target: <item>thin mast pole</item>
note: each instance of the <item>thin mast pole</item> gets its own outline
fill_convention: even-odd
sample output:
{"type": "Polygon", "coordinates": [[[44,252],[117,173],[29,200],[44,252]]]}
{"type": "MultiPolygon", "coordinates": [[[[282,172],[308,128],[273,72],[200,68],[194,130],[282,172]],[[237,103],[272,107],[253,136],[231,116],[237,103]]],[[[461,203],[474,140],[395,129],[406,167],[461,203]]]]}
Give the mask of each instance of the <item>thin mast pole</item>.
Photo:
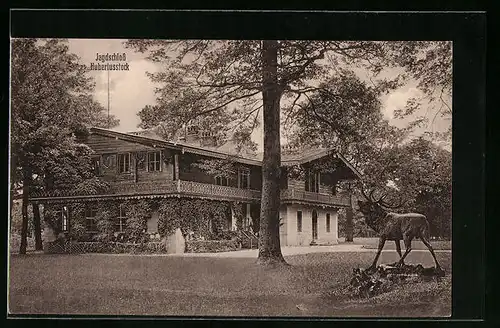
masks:
{"type": "Polygon", "coordinates": [[[107,101],[108,115],[107,120],[108,125],[107,127],[109,130],[110,126],[110,99],[109,82],[110,84],[109,75],[109,68],[107,71],[107,101]]]}

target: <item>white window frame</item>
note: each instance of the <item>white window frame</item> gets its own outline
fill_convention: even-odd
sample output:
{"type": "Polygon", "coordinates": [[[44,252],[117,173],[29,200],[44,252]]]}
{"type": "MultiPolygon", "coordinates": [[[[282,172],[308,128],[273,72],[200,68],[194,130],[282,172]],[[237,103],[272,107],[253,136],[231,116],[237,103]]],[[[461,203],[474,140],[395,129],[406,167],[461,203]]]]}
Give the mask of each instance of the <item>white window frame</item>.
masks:
{"type": "Polygon", "coordinates": [[[69,230],[69,209],[67,206],[63,206],[61,212],[61,230],[64,232],[68,232],[69,230]]]}
{"type": "Polygon", "coordinates": [[[117,157],[118,171],[121,174],[130,173],[131,171],[131,154],[129,153],[119,153],[117,157]],[[122,172],[122,165],[124,169],[125,167],[124,163],[127,161],[122,161],[122,158],[128,158],[128,165],[127,170],[123,170],[122,172]]]}
{"type": "Polygon", "coordinates": [[[119,210],[118,221],[115,225],[115,229],[118,232],[123,232],[125,231],[127,215],[124,206],[124,204],[120,204],[119,206],[119,210]],[[118,228],[117,230],[116,228],[117,226],[118,228]]]}
{"type": "Polygon", "coordinates": [[[150,172],[160,172],[162,171],[161,158],[161,151],[156,151],[154,152],[148,152],[147,155],[147,171],[150,172]],[[150,161],[150,155],[153,155],[154,159],[153,162],[150,161]],[[150,168],[150,164],[153,163],[154,163],[154,166],[152,171],[150,168]]]}

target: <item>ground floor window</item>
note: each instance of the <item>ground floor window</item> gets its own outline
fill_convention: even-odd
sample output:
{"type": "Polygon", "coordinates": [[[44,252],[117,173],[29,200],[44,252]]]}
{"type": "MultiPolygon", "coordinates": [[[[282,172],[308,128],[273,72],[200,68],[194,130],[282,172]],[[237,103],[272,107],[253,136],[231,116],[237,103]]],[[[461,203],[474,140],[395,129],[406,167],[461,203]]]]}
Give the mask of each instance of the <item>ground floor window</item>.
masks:
{"type": "Polygon", "coordinates": [[[326,216],[326,232],[330,232],[330,213],[327,213],[326,216]]]}
{"type": "Polygon", "coordinates": [[[119,232],[123,232],[125,230],[126,224],[126,213],[125,206],[122,204],[120,204],[119,209],[119,215],[116,221],[115,226],[115,231],[119,232]]]}
{"type": "Polygon", "coordinates": [[[57,229],[61,231],[66,232],[69,230],[69,210],[67,206],[64,206],[59,209],[55,211],[55,217],[56,221],[57,229]]]}
{"type": "Polygon", "coordinates": [[[69,231],[69,210],[67,206],[63,206],[62,211],[62,218],[61,216],[62,224],[62,231],[67,232],[65,231],[69,231]]]}
{"type": "Polygon", "coordinates": [[[96,217],[97,213],[96,209],[91,207],[87,207],[85,211],[85,227],[88,233],[89,232],[97,232],[97,224],[96,217]]]}
{"type": "Polygon", "coordinates": [[[297,232],[302,232],[302,211],[297,211],[297,232]]]}

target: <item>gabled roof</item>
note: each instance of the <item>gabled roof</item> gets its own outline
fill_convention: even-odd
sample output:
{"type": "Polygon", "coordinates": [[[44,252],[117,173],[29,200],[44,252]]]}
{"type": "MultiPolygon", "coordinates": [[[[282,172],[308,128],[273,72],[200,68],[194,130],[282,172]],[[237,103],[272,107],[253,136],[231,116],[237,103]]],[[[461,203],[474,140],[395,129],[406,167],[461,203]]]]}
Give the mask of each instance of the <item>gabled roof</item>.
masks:
{"type": "MultiPolygon", "coordinates": [[[[251,165],[262,166],[263,153],[253,154],[248,153],[244,154],[239,154],[225,147],[202,147],[196,146],[183,142],[178,142],[166,141],[154,133],[146,130],[137,132],[124,133],[102,128],[90,128],[91,133],[155,147],[161,147],[178,150],[184,152],[195,154],[222,159],[230,158],[235,161],[241,163],[251,165]]],[[[351,170],[360,178],[361,174],[339,153],[334,149],[323,149],[312,149],[293,152],[283,152],[281,160],[283,166],[298,165],[313,161],[333,153],[351,170]]]]}

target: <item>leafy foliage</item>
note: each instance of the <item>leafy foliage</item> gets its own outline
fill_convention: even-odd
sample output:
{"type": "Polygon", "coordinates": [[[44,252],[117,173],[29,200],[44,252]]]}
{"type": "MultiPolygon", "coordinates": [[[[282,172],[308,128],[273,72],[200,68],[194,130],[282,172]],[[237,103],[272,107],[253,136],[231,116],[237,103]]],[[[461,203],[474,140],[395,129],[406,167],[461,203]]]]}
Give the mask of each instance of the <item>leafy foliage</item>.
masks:
{"type": "Polygon", "coordinates": [[[105,211],[99,211],[96,216],[97,224],[97,228],[99,232],[97,236],[97,240],[105,242],[107,242],[111,241],[113,233],[114,233],[114,226],[113,217],[112,213],[108,210],[103,210],[105,211]]]}
{"type": "Polygon", "coordinates": [[[204,171],[208,174],[214,176],[219,176],[224,177],[228,179],[234,178],[237,173],[238,167],[236,163],[229,158],[227,159],[202,159],[192,164],[196,167],[204,171]]]}
{"type": "MultiPolygon", "coordinates": [[[[387,194],[387,201],[397,203],[403,198],[405,205],[400,211],[416,211],[426,215],[430,221],[433,235],[450,236],[451,212],[451,152],[441,148],[425,137],[409,139],[408,134],[412,128],[400,129],[390,126],[382,116],[378,99],[378,94],[375,90],[351,75],[348,74],[332,83],[329,92],[319,91],[310,97],[311,101],[306,105],[313,108],[298,114],[295,118],[298,128],[291,142],[301,146],[319,145],[338,149],[356,167],[363,173],[363,181],[356,189],[376,190],[375,197],[379,197],[383,194],[387,194]]],[[[300,168],[291,167],[288,172],[293,175],[304,175],[300,168]]],[[[366,229],[360,226],[355,231],[366,229]]],[[[321,169],[321,163],[316,169],[321,169]]],[[[357,197],[363,197],[359,192],[357,197]]]]}
{"type": "MultiPolygon", "coordinates": [[[[23,206],[27,207],[28,193],[41,190],[49,191],[78,188],[80,183],[89,177],[91,151],[78,140],[79,135],[85,134],[88,126],[105,124],[109,127],[119,122],[113,118],[106,122],[103,107],[92,98],[94,84],[85,65],[81,64],[77,56],[70,53],[67,42],[63,40],[51,39],[47,40],[25,39],[12,39],[11,108],[11,189],[23,187],[23,206]]],[[[22,240],[20,253],[25,253],[25,231],[21,231],[22,240]]],[[[23,222],[27,221],[28,217],[23,217],[23,222]]]]}
{"type": "Polygon", "coordinates": [[[173,233],[176,229],[180,228],[184,236],[193,233],[195,239],[203,237],[205,239],[218,239],[226,225],[226,216],[230,208],[227,202],[198,199],[182,198],[171,198],[166,201],[161,203],[159,207],[159,218],[158,227],[159,231],[162,236],[167,236],[173,233]]]}
{"type": "Polygon", "coordinates": [[[191,253],[208,253],[223,252],[239,250],[241,245],[235,240],[198,240],[194,241],[190,241],[186,242],[186,252],[191,253]]]}
{"type": "Polygon", "coordinates": [[[129,201],[125,202],[124,205],[127,217],[126,227],[126,231],[129,240],[139,241],[144,239],[144,235],[146,228],[146,224],[151,212],[152,201],[142,199],[138,200],[129,201]]]}

